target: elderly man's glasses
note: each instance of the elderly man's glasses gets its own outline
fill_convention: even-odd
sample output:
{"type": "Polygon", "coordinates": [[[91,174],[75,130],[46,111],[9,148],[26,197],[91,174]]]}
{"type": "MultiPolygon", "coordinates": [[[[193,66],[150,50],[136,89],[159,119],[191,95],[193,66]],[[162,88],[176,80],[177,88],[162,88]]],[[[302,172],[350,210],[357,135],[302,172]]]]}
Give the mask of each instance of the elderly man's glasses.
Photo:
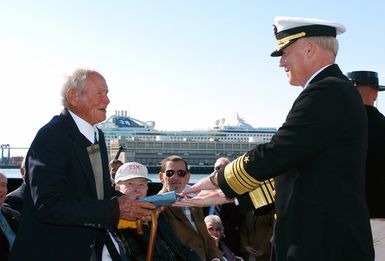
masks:
{"type": "Polygon", "coordinates": [[[179,177],[184,177],[187,173],[187,171],[181,169],[177,170],[170,169],[165,171],[167,177],[172,177],[176,172],[179,177]]]}
{"type": "Polygon", "coordinates": [[[223,229],[219,228],[209,227],[208,230],[210,231],[214,231],[219,232],[223,229]]]}

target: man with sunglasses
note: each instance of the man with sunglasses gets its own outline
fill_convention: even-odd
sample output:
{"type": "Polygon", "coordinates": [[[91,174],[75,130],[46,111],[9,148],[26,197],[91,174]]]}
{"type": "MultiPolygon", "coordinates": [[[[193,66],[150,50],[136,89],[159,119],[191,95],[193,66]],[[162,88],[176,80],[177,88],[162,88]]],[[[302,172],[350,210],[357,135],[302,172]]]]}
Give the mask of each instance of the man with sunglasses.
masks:
{"type": "MultiPolygon", "coordinates": [[[[215,258],[220,258],[224,255],[217,247],[213,238],[208,233],[204,219],[203,209],[196,207],[188,208],[190,207],[176,207],[168,206],[163,212],[166,218],[170,223],[182,243],[190,247],[200,256],[201,260],[211,260],[215,258]]],[[[188,164],[184,159],[178,156],[173,155],[164,159],[161,163],[161,169],[159,173],[159,178],[163,186],[159,194],[171,191],[174,191],[179,194],[189,187],[188,183],[190,179],[191,174],[188,169],[188,164]]]]}

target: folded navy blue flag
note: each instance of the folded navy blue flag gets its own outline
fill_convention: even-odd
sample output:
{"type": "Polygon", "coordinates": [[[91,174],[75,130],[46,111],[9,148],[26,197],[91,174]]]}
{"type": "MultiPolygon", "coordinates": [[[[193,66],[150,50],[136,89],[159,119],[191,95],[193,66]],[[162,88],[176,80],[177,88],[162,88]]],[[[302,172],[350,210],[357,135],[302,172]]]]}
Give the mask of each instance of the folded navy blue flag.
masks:
{"type": "Polygon", "coordinates": [[[138,199],[138,201],[144,202],[148,202],[152,203],[156,206],[165,206],[170,205],[179,199],[179,197],[174,190],[169,192],[163,193],[161,194],[153,195],[141,198],[138,199]]]}

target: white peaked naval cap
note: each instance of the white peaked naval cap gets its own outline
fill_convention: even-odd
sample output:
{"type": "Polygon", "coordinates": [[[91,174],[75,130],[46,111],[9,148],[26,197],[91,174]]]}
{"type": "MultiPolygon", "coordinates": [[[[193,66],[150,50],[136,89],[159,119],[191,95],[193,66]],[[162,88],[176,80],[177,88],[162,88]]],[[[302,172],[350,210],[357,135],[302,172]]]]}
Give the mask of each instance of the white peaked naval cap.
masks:
{"type": "Polygon", "coordinates": [[[274,33],[277,40],[277,48],[271,54],[271,56],[282,56],[282,50],[299,39],[305,37],[326,36],[335,37],[340,34],[344,33],[346,30],[345,26],[337,22],[318,19],[297,17],[289,17],[277,16],[274,21],[274,33]]]}

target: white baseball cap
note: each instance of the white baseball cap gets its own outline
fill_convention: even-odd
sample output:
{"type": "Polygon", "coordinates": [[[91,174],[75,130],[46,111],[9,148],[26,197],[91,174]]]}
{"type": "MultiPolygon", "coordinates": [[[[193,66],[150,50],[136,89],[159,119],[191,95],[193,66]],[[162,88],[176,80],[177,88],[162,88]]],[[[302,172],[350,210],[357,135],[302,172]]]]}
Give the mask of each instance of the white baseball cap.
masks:
{"type": "Polygon", "coordinates": [[[146,167],[146,166],[136,162],[127,162],[129,163],[125,163],[121,166],[118,169],[115,176],[115,183],[117,183],[120,181],[129,180],[135,178],[144,178],[151,182],[151,181],[148,177],[148,171],[146,167]]]}

